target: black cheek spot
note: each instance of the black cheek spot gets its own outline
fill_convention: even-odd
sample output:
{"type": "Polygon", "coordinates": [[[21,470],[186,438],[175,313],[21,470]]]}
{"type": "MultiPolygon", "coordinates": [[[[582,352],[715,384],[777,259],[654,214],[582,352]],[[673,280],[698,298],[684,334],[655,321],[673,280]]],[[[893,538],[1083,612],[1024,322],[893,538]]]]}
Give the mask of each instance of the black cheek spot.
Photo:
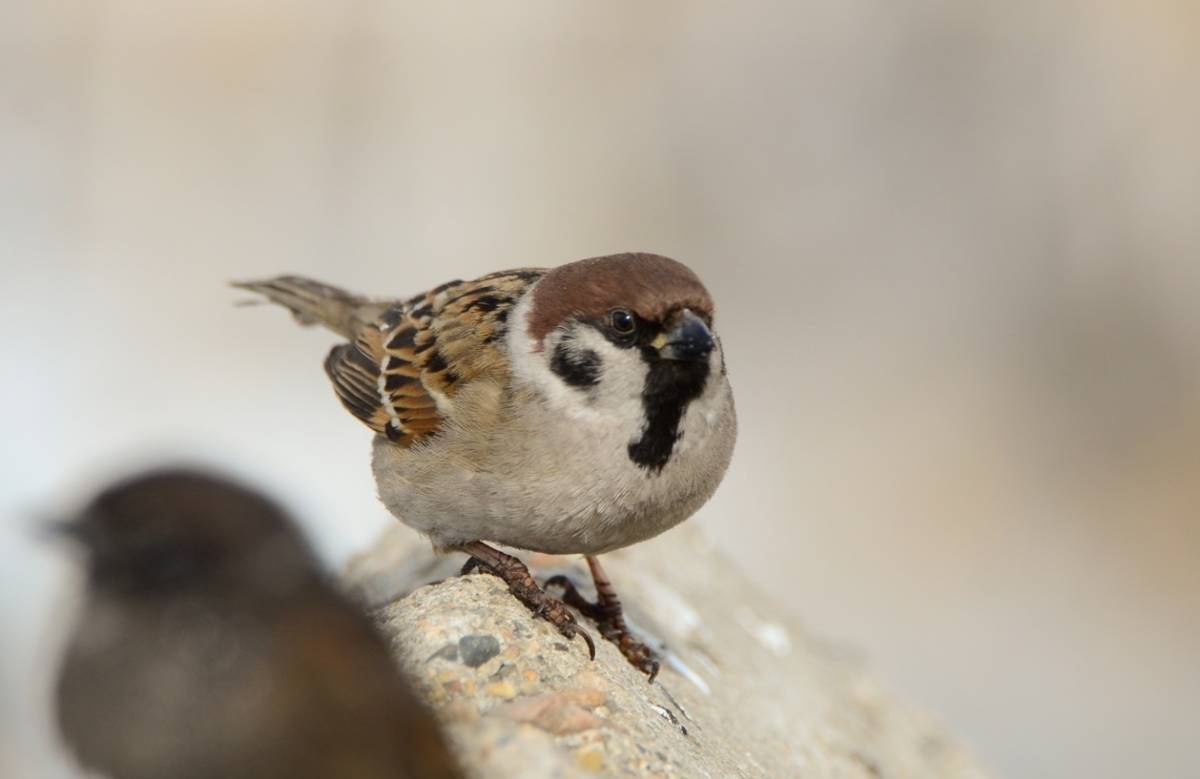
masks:
{"type": "Polygon", "coordinates": [[[582,388],[593,386],[599,383],[601,360],[598,354],[591,350],[574,351],[568,348],[566,340],[559,342],[556,346],[550,364],[551,370],[565,381],[569,385],[582,388]]]}

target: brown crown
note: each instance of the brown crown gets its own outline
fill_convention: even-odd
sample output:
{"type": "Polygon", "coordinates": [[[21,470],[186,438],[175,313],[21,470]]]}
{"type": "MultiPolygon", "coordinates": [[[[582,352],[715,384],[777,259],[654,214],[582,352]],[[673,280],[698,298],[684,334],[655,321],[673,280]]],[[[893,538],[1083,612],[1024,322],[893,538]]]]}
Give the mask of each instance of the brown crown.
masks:
{"type": "Polygon", "coordinates": [[[589,318],[601,316],[616,308],[628,309],[647,321],[661,322],[672,312],[685,307],[711,318],[713,313],[712,299],[698,277],[683,264],[663,256],[645,253],[626,253],[581,260],[557,267],[545,275],[536,285],[528,327],[530,336],[539,349],[544,336],[568,318],[589,318]]]}

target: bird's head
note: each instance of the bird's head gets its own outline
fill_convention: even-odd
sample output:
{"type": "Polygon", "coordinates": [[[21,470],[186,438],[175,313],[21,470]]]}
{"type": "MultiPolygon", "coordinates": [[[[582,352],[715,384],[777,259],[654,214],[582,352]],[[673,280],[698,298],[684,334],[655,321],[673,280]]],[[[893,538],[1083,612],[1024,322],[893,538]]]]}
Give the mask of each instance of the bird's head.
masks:
{"type": "Polygon", "coordinates": [[[724,386],[724,360],[714,328],[713,299],[695,273],[681,263],[659,255],[638,253],[614,255],[578,261],[551,270],[534,286],[521,328],[523,355],[518,355],[534,383],[583,411],[593,411],[627,423],[639,438],[630,441],[630,458],[651,470],[662,469],[679,434],[679,422],[690,403],[701,402],[706,388],[718,381],[724,386]],[[657,424],[662,430],[657,442],[637,448],[643,432],[657,424]]]}
{"type": "Polygon", "coordinates": [[[90,584],[94,589],[132,596],[157,596],[197,587],[210,587],[268,594],[292,587],[314,575],[317,565],[309,547],[279,507],[257,493],[214,476],[187,470],[164,470],[132,478],[102,491],[77,517],[51,525],[56,534],[75,540],[85,551],[90,584]]]}

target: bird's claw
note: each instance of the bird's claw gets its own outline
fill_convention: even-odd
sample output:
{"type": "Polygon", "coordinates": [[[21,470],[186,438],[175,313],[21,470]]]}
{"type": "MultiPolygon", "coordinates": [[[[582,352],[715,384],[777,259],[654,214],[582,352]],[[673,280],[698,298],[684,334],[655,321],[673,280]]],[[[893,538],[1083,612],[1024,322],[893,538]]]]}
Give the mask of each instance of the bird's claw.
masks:
{"type": "Polygon", "coordinates": [[[474,556],[470,556],[463,565],[460,571],[460,576],[465,576],[478,569],[486,570],[494,573],[482,560],[474,556]]]}
{"type": "Polygon", "coordinates": [[[588,648],[589,660],[594,660],[596,651],[594,641],[589,632],[580,626],[564,602],[547,594],[539,587],[523,564],[503,566],[494,566],[479,558],[472,556],[467,560],[460,573],[465,576],[475,570],[480,570],[497,576],[506,582],[511,593],[531,610],[534,616],[549,621],[566,639],[571,640],[577,635],[583,638],[588,648]]]}
{"type": "Polygon", "coordinates": [[[653,682],[660,669],[660,664],[651,649],[632,634],[625,622],[620,602],[614,597],[606,599],[602,597],[595,603],[589,601],[584,598],[570,579],[563,575],[556,575],[546,581],[545,586],[559,586],[563,588],[563,602],[575,608],[595,622],[602,636],[616,645],[630,663],[648,676],[648,682],[653,682]]]}
{"type": "Polygon", "coordinates": [[[589,659],[594,661],[596,651],[594,641],[587,630],[578,625],[574,617],[563,602],[546,595],[546,602],[534,614],[545,619],[555,626],[563,636],[570,640],[577,635],[583,638],[588,648],[589,659]]]}

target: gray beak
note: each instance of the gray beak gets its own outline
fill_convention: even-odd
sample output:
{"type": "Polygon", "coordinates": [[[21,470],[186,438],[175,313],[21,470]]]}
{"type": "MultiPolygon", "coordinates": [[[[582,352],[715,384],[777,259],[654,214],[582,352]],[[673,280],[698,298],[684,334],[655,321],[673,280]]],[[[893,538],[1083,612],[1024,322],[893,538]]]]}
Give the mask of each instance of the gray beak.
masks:
{"type": "Polygon", "coordinates": [[[688,309],[683,309],[680,313],[677,321],[673,328],[660,336],[662,343],[657,350],[661,359],[683,361],[705,361],[715,346],[715,340],[709,328],[701,318],[688,309]]]}
{"type": "Polygon", "coordinates": [[[32,523],[31,530],[36,537],[47,542],[56,543],[65,542],[87,548],[91,548],[96,540],[90,527],[77,519],[40,519],[32,523]]]}

